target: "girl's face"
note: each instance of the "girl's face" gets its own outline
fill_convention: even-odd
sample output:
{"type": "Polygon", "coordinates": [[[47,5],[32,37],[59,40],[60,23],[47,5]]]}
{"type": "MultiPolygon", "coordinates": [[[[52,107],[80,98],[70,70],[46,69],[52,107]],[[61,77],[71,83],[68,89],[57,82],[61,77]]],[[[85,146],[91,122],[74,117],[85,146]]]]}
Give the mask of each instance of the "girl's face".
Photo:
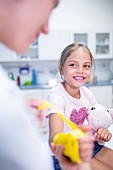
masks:
{"type": "Polygon", "coordinates": [[[64,80],[65,86],[69,86],[71,88],[78,88],[85,84],[85,83],[89,81],[92,71],[92,65],[90,56],[88,52],[82,48],[79,48],[71,54],[67,59],[65,62],[65,63],[61,71],[61,75],[62,73],[64,77],[64,80]]]}

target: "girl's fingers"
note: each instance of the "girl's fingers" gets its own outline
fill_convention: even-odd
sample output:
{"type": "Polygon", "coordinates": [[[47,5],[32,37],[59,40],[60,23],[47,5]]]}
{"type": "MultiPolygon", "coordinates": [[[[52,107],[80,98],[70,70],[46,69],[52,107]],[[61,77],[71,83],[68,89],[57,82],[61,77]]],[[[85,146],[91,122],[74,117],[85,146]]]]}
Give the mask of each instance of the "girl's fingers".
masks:
{"type": "Polygon", "coordinates": [[[112,139],[112,134],[108,134],[110,135],[105,136],[104,141],[106,142],[110,141],[111,137],[112,139]]]}
{"type": "Polygon", "coordinates": [[[79,148],[80,154],[81,159],[85,162],[88,161],[89,161],[92,156],[93,152],[94,144],[94,137],[92,136],[86,136],[86,137],[79,139],[79,146],[80,150],[79,148]]]}
{"type": "Polygon", "coordinates": [[[98,128],[96,139],[99,140],[104,140],[106,142],[110,140],[112,136],[112,135],[108,130],[101,128],[99,130],[98,128]]]}
{"type": "Polygon", "coordinates": [[[80,154],[80,156],[83,162],[87,162],[92,158],[93,152],[92,152],[88,150],[84,152],[82,151],[80,154]]]}
{"type": "Polygon", "coordinates": [[[55,147],[54,143],[51,143],[50,146],[53,153],[55,152],[55,147]]]}

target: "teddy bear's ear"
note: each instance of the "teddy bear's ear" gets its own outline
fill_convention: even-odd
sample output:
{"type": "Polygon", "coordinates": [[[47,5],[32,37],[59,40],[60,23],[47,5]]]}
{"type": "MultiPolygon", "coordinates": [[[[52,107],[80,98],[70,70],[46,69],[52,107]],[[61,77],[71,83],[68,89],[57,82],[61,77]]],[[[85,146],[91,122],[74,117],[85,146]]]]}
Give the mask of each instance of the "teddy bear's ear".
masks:
{"type": "Polygon", "coordinates": [[[109,109],[108,110],[108,111],[110,114],[113,120],[113,109],[111,108],[109,109]]]}

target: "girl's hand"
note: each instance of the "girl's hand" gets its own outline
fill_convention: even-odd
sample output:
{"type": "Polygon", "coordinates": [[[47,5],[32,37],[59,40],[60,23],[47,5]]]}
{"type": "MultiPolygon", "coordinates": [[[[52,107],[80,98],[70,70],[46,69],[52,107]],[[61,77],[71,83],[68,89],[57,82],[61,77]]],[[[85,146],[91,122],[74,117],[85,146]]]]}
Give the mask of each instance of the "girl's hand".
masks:
{"type": "Polygon", "coordinates": [[[105,142],[108,142],[112,137],[112,135],[109,131],[109,130],[103,128],[99,128],[95,134],[96,139],[97,141],[102,140],[105,142]]]}

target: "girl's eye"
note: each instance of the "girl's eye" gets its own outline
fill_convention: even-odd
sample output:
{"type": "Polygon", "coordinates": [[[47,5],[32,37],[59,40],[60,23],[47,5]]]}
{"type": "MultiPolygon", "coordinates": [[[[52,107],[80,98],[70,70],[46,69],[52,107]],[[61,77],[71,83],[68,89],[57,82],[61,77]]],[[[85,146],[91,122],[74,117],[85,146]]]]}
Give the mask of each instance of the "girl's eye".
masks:
{"type": "Polygon", "coordinates": [[[71,67],[77,67],[77,65],[75,64],[70,64],[71,67]]]}
{"type": "Polygon", "coordinates": [[[70,66],[74,66],[76,64],[70,64],[70,66]]]}
{"type": "Polygon", "coordinates": [[[84,65],[84,67],[88,69],[92,67],[89,65],[84,65]]]}

